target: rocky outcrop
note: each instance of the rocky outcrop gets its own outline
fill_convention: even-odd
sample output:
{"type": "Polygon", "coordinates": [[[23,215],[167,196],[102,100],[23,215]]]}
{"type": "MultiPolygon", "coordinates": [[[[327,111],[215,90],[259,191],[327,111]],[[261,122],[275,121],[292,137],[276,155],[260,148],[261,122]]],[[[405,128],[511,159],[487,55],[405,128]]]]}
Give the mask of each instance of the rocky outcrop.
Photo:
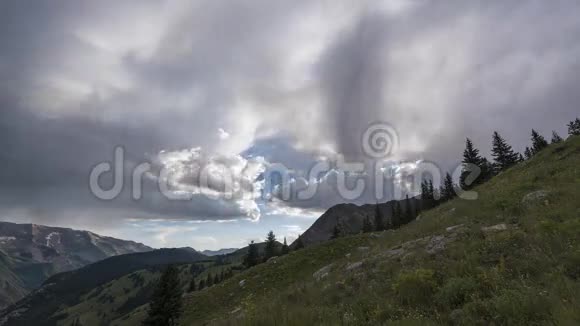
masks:
{"type": "Polygon", "coordinates": [[[420,250],[432,255],[437,254],[445,250],[447,245],[457,240],[460,235],[466,231],[464,224],[451,226],[446,228],[446,232],[445,234],[429,236],[409,241],[388,250],[381,255],[388,259],[396,259],[401,258],[420,250]]]}
{"type": "Polygon", "coordinates": [[[487,233],[491,232],[504,231],[508,229],[507,225],[503,223],[502,224],[492,225],[494,226],[482,227],[481,230],[482,232],[487,233]]]}
{"type": "Polygon", "coordinates": [[[517,225],[501,223],[502,224],[498,224],[490,226],[485,227],[481,227],[481,231],[485,234],[495,233],[505,231],[518,229],[519,228],[517,225]]]}
{"type": "Polygon", "coordinates": [[[549,192],[545,190],[540,190],[529,193],[522,198],[522,203],[526,206],[530,206],[535,204],[544,202],[548,198],[549,194],[549,192]]]}
{"type": "Polygon", "coordinates": [[[313,278],[319,281],[327,277],[334,264],[331,263],[331,264],[325,266],[320,269],[313,274],[313,278]]]}
{"type": "MultiPolygon", "coordinates": [[[[446,227],[444,234],[429,236],[420,238],[403,243],[384,252],[382,256],[387,259],[396,259],[403,258],[409,255],[422,251],[428,254],[433,255],[440,253],[446,249],[447,245],[454,242],[459,239],[460,236],[468,231],[468,228],[463,224],[446,227]]],[[[490,226],[481,227],[481,231],[486,234],[518,229],[517,225],[510,225],[502,223],[490,226]]]]}
{"type": "Polygon", "coordinates": [[[363,264],[363,261],[359,261],[357,262],[351,263],[346,266],[346,271],[350,271],[361,268],[363,264]]]}
{"type": "MultiPolygon", "coordinates": [[[[337,224],[340,224],[342,231],[348,234],[356,234],[362,231],[364,219],[368,217],[373,222],[376,214],[376,205],[372,204],[361,205],[349,204],[340,204],[332,207],[316,220],[310,228],[301,235],[302,243],[307,246],[326,241],[330,239],[337,224]]],[[[395,201],[378,204],[385,220],[386,224],[391,217],[391,208],[395,201]]],[[[411,204],[414,210],[421,204],[421,200],[416,198],[411,198],[411,204]]],[[[400,207],[405,207],[403,202],[400,207]]],[[[291,247],[296,246],[294,242],[291,247]]]]}

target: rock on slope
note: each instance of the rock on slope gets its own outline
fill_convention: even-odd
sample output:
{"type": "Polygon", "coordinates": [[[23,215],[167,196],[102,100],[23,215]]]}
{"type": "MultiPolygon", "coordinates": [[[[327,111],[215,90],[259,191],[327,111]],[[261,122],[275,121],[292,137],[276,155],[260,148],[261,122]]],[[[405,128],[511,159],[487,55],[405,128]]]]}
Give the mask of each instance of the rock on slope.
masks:
{"type": "Polygon", "coordinates": [[[148,251],[153,250],[142,244],[98,235],[87,231],[81,231],[65,228],[51,227],[33,224],[19,224],[4,222],[0,222],[0,307],[14,302],[21,298],[29,291],[39,286],[50,276],[54,274],[79,268],[91,263],[113,256],[123,254],[148,251]]]}

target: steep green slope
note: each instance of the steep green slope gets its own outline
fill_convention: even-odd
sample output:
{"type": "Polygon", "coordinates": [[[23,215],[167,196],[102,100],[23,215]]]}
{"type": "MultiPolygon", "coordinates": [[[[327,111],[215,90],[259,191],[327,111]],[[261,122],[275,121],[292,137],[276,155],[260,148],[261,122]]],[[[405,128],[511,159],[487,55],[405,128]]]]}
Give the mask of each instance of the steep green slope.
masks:
{"type": "Polygon", "coordinates": [[[15,274],[14,267],[15,265],[11,258],[11,257],[0,251],[0,285],[2,289],[0,296],[0,307],[6,306],[25,296],[27,293],[26,286],[22,280],[15,274]]]}
{"type": "MultiPolygon", "coordinates": [[[[396,231],[360,235],[342,238],[304,249],[250,269],[221,284],[187,296],[183,325],[307,325],[368,324],[411,325],[446,324],[479,325],[543,325],[547,324],[580,325],[580,137],[574,137],[563,143],[551,145],[533,158],[503,173],[476,189],[480,197],[473,201],[455,199],[423,214],[419,219],[396,231]]],[[[127,324],[136,324],[144,315],[142,311],[125,320],[127,324]]]]}

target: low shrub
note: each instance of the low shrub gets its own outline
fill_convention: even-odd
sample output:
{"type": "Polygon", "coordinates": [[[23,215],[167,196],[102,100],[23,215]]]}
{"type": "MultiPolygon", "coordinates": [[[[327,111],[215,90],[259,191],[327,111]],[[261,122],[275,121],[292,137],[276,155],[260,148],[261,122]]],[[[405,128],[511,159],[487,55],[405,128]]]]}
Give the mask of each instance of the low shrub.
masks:
{"type": "Polygon", "coordinates": [[[435,302],[440,305],[447,308],[453,308],[461,306],[467,301],[468,301],[470,296],[476,292],[478,288],[478,283],[474,279],[467,277],[455,277],[449,279],[439,290],[435,296],[435,302]]]}
{"type": "Polygon", "coordinates": [[[401,272],[393,285],[393,288],[400,302],[405,305],[417,306],[422,305],[426,305],[432,302],[433,296],[437,289],[437,283],[434,276],[434,272],[432,270],[424,269],[418,269],[410,272],[401,272]]]}

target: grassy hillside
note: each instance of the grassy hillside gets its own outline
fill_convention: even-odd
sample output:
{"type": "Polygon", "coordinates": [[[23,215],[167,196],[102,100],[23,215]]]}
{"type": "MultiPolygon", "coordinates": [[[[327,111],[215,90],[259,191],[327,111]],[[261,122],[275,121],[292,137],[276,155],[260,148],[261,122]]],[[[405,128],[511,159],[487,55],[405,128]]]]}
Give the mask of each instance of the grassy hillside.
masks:
{"type": "Polygon", "coordinates": [[[18,277],[15,273],[14,263],[12,258],[1,251],[0,252],[0,285],[2,290],[0,292],[0,307],[8,306],[26,295],[28,291],[27,292],[26,286],[20,277],[18,277]]]}
{"type": "MultiPolygon", "coordinates": [[[[156,282],[167,264],[178,264],[183,292],[187,292],[193,279],[197,285],[209,275],[213,278],[217,275],[236,273],[243,269],[242,262],[248,246],[226,255],[207,257],[190,248],[161,249],[142,253],[124,255],[112,257],[77,270],[58,274],[49,278],[39,290],[35,291],[17,303],[0,312],[0,325],[5,321],[10,325],[127,325],[134,319],[138,325],[145,315],[148,303],[154,290],[156,282]]],[[[264,252],[265,243],[257,243],[259,252],[264,252]]],[[[0,275],[3,275],[2,264],[0,264],[0,275]]]]}
{"type": "MultiPolygon", "coordinates": [[[[97,319],[102,325],[123,326],[135,325],[136,326],[141,325],[141,321],[146,317],[148,306],[148,300],[161,273],[159,271],[153,275],[149,275],[143,287],[148,288],[149,292],[140,306],[127,312],[128,309],[124,309],[124,314],[121,315],[117,314],[114,319],[109,319],[105,322],[101,319],[97,319]]],[[[215,275],[227,270],[232,269],[234,273],[238,273],[241,266],[237,263],[228,263],[217,265],[212,262],[206,262],[203,271],[194,278],[197,285],[202,280],[207,280],[208,274],[215,275]]],[[[183,287],[183,292],[187,296],[192,294],[187,293],[192,277],[188,266],[180,266],[180,277],[183,287]]],[[[79,306],[83,306],[85,311],[89,313],[78,314],[78,311],[74,312],[72,316],[76,316],[82,321],[91,321],[90,314],[95,315],[91,311],[94,305],[82,300],[79,306]]],[[[143,299],[144,295],[135,294],[130,293],[122,294],[114,300],[121,302],[125,302],[122,306],[127,307],[126,302],[134,302],[137,297],[143,299]]],[[[123,287],[126,282],[121,279],[112,283],[111,288],[123,287]]],[[[67,320],[63,320],[59,325],[68,325],[74,318],[69,317],[67,320]]],[[[104,306],[98,309],[102,312],[111,311],[111,307],[104,306]]],[[[73,307],[66,310],[68,312],[74,311],[77,307],[73,307]]],[[[212,285],[212,287],[216,287],[220,285],[212,285]]]]}
{"type": "MultiPolygon", "coordinates": [[[[57,325],[70,325],[77,322],[83,325],[99,325],[124,324],[124,320],[129,318],[131,312],[148,303],[163,269],[165,265],[160,265],[137,271],[113,280],[97,287],[81,296],[75,305],[64,306],[54,314],[57,325]]],[[[205,270],[195,276],[196,282],[207,277],[208,272],[213,274],[218,273],[223,269],[231,267],[227,265],[214,266],[214,262],[201,262],[194,265],[202,265],[205,270]]],[[[192,271],[193,264],[184,264],[179,266],[181,283],[184,292],[186,292],[194,275],[192,271]]]]}
{"type": "MultiPolygon", "coordinates": [[[[486,325],[543,325],[547,324],[580,325],[580,137],[574,137],[563,143],[552,145],[530,160],[516,166],[476,189],[480,198],[474,201],[456,199],[422,214],[421,218],[398,230],[345,237],[292,253],[248,270],[218,285],[187,296],[182,325],[295,325],[316,324],[321,325],[354,324],[424,325],[437,324],[486,325]]],[[[136,323],[144,315],[142,311],[125,320],[127,324],[136,323]]]]}
{"type": "MultiPolygon", "coordinates": [[[[118,292],[100,294],[106,285],[111,285],[116,281],[134,272],[146,270],[153,274],[165,264],[190,264],[208,260],[208,257],[204,256],[190,248],[176,248],[174,249],[160,249],[147,252],[114,256],[98,262],[73,271],[57,274],[46,280],[42,287],[34,291],[21,300],[0,312],[0,325],[6,319],[8,325],[55,325],[76,316],[64,310],[68,307],[74,307],[94,297],[105,305],[94,305],[88,309],[117,317],[124,301],[130,299],[131,289],[125,295],[120,297],[118,292]],[[92,293],[93,297],[86,296],[92,293]]],[[[148,294],[144,280],[132,280],[135,292],[141,294],[148,294]]],[[[148,296],[137,298],[122,308],[128,311],[148,301],[148,296]]],[[[115,287],[107,288],[107,290],[115,290],[115,287]]]]}
{"type": "Polygon", "coordinates": [[[51,276],[63,272],[73,270],[115,255],[148,251],[152,249],[136,242],[100,236],[91,232],[32,224],[19,224],[0,221],[0,307],[5,307],[18,301],[31,291],[38,288],[46,280],[51,276]]]}

